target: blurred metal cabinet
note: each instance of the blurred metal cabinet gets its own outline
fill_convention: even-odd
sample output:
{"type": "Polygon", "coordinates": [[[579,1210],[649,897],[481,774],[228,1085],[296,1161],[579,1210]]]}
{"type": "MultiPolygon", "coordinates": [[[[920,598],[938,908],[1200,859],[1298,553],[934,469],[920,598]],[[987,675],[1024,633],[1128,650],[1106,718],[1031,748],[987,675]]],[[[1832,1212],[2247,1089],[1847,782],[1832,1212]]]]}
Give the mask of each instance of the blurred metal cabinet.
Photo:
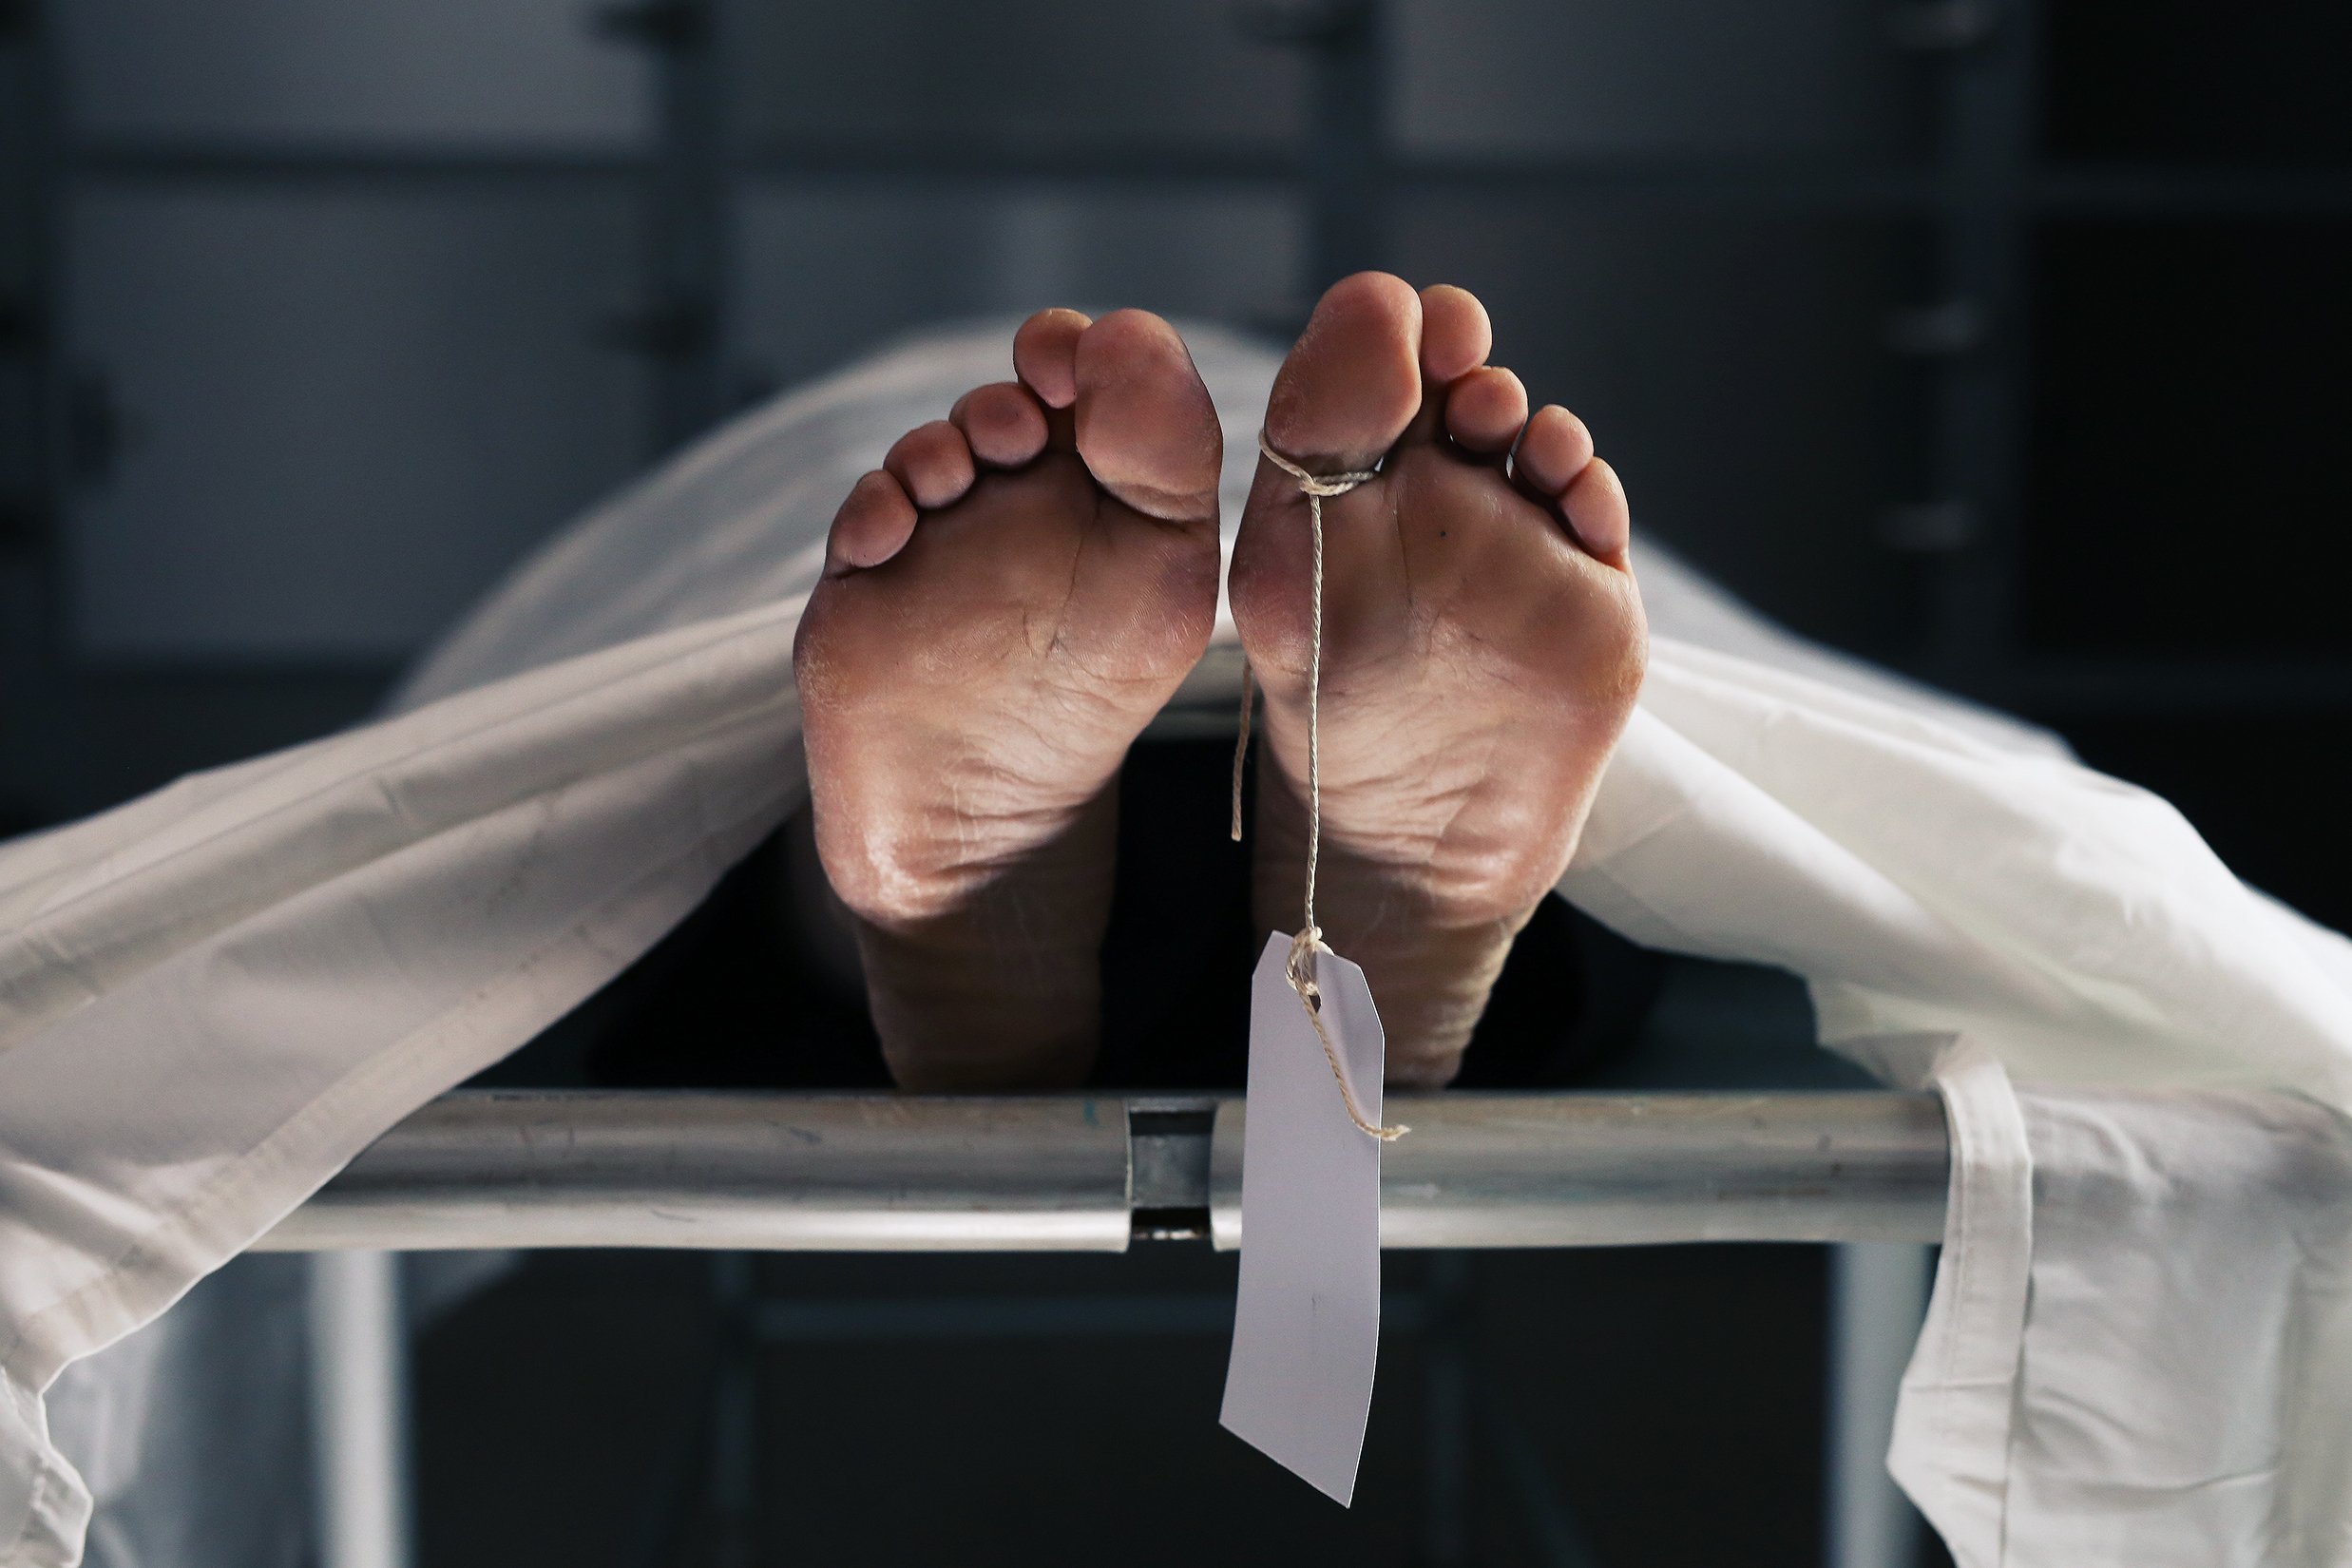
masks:
{"type": "Polygon", "coordinates": [[[1887,0],[1786,0],[1764,7],[1748,0],[1552,0],[1548,3],[1461,5],[1455,0],[1392,0],[1387,9],[1395,67],[1390,110],[1396,145],[1410,154],[1545,155],[1654,161],[1705,158],[1754,164],[1807,157],[1887,164],[1921,153],[1924,125],[1917,87],[1887,46],[1887,0]]]}
{"type": "Polygon", "coordinates": [[[1306,234],[1289,163],[1307,119],[1306,63],[1250,35],[1228,0],[1181,0],[1147,7],[1106,7],[1079,0],[1019,0],[980,8],[883,0],[854,9],[730,6],[722,69],[735,182],[730,354],[763,381],[788,382],[837,363],[882,335],[940,316],[1023,314],[1050,303],[1100,308],[1128,305],[1232,322],[1281,321],[1303,307],[1306,234]]]}
{"type": "Polygon", "coordinates": [[[639,215],[628,173],[649,136],[649,65],[600,37],[575,0],[58,0],[52,15],[70,162],[60,198],[63,343],[81,389],[84,485],[67,507],[57,591],[71,658],[145,663],[396,665],[567,514],[625,475],[645,450],[642,370],[610,344],[606,324],[638,292],[639,215]]]}
{"type": "Polygon", "coordinates": [[[749,3],[735,6],[727,68],[736,133],[749,152],[879,143],[909,148],[930,143],[935,161],[947,162],[977,141],[1110,158],[1150,149],[1281,153],[1307,128],[1301,61],[1252,38],[1236,18],[1252,8],[1224,0],[1156,0],[1150,5],[1104,5],[1099,0],[994,0],[985,5],[942,5],[933,0],[868,0],[853,7],[749,3]]]}
{"type": "Polygon", "coordinates": [[[636,144],[645,136],[648,85],[642,62],[602,45],[586,25],[587,8],[575,0],[60,0],[55,6],[76,128],[84,138],[219,144],[354,143],[447,146],[608,147],[636,144]]]}
{"type": "Polygon", "coordinates": [[[946,316],[1003,316],[1009,326],[1004,375],[1010,377],[1009,323],[1044,304],[1064,304],[1098,310],[1136,304],[1168,315],[1247,324],[1287,308],[1293,297],[1304,234],[1296,203],[1278,192],[1259,190],[1058,188],[911,190],[857,188],[786,176],[748,181],[736,200],[733,356],[784,385],[837,365],[889,334],[946,316]]]}
{"type": "Polygon", "coordinates": [[[79,498],[68,535],[72,614],[80,652],[108,658],[399,659],[448,622],[529,544],[631,469],[641,445],[636,368],[596,340],[595,323],[630,291],[631,213],[624,191],[440,184],[367,189],[240,182],[124,186],[87,192],[71,207],[69,334],[78,354],[104,369],[122,429],[111,472],[79,498]]]}
{"type": "Polygon", "coordinates": [[[1602,193],[1508,203],[1434,188],[1404,191],[1393,200],[1392,252],[1407,277],[1452,278],[1479,292],[1499,322],[1496,358],[1520,374],[1536,400],[1564,402],[1585,419],[1635,498],[1636,519],[1768,614],[1834,644],[1868,649],[1902,643],[1909,564],[1880,547],[1877,513],[1906,477],[1903,458],[1919,413],[1903,367],[1880,349],[1884,296],[1915,243],[1886,216],[1787,206],[1711,211],[1602,193]]]}
{"type": "Polygon", "coordinates": [[[1409,178],[1392,182],[1386,227],[1393,264],[1417,280],[1453,279],[1482,294],[1499,322],[1497,353],[1540,400],[1564,401],[1585,418],[1635,497],[1638,519],[1771,615],[1844,647],[1902,647],[1909,564],[1880,546],[1877,514],[1911,477],[1902,469],[1904,368],[1883,353],[1882,319],[1917,245],[1917,203],[1865,178],[1919,162],[1927,124],[1918,82],[1888,41],[1884,0],[1809,0],[1764,8],[1731,0],[1597,0],[1465,7],[1440,0],[1394,0],[1387,6],[1390,158],[1409,178]]]}

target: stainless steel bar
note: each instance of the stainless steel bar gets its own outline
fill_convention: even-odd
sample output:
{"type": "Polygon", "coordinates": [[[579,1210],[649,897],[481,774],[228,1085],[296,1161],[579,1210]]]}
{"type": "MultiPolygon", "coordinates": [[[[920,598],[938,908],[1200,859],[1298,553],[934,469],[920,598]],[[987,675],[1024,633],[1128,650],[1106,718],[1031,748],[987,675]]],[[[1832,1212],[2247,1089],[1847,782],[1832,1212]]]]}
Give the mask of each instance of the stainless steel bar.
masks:
{"type": "Polygon", "coordinates": [[[1873,1568],[1916,1562],[1923,1519],[1896,1483],[1886,1465],[1900,1389],[1928,1307],[1932,1266],[1927,1249],[1912,1244],[1848,1244],[1828,1249],[1829,1295],[1824,1468],[1824,1568],[1873,1568]]]}
{"type": "MultiPolygon", "coordinates": [[[[612,1246],[821,1251],[1122,1251],[1134,1235],[1214,1234],[1219,1248],[1238,1244],[1241,1102],[1202,1097],[931,1098],[904,1096],[496,1092],[449,1095],[399,1124],[258,1245],[262,1251],[612,1246]]],[[[1414,1099],[1402,1113],[1415,1130],[1386,1155],[1384,1244],[1398,1248],[1570,1246],[1694,1241],[1938,1240],[1947,1168],[1944,1122],[1934,1096],[1875,1093],[1690,1095],[1452,1093],[1414,1099]]]]}
{"type": "MultiPolygon", "coordinates": [[[[1937,1096],[1867,1092],[1673,1095],[1460,1093],[1393,1099],[1390,1116],[1413,1130],[1387,1147],[1383,1159],[1383,1245],[1386,1248],[1519,1248],[1730,1241],[1940,1240],[1947,1170],[1946,1128],[1937,1096]]],[[[1219,1105],[1213,1154],[1212,1233],[1220,1251],[1240,1245],[1241,1102],[1219,1105]]]]}
{"type": "Polygon", "coordinates": [[[797,1251],[1122,1251],[1130,1238],[1128,1128],[1122,1101],[1088,1097],[1003,1099],[676,1093],[498,1093],[447,1095],[398,1125],[257,1245],[263,1250],[637,1247],[797,1251]]]}
{"type": "Polygon", "coordinates": [[[413,1568],[416,1559],[411,1479],[409,1356],[397,1258],[386,1252],[352,1251],[319,1255],[310,1261],[309,1323],[313,1476],[316,1534],[316,1559],[321,1568],[413,1568]]]}

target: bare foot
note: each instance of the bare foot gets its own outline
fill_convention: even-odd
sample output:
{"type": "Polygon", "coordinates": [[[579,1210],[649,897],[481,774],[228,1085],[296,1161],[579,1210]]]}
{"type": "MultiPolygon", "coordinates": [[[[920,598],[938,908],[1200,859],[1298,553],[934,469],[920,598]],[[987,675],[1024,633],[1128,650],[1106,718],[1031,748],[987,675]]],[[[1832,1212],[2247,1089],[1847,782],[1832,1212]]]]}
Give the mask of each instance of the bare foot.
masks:
{"type": "MultiPolygon", "coordinates": [[[[1484,308],[1466,291],[1442,285],[1420,294],[1387,274],[1357,274],[1329,289],[1276,379],[1265,426],[1272,446],[1317,476],[1381,466],[1379,477],[1326,503],[1326,617],[1321,707],[1322,851],[1316,913],[1330,946],[1365,967],[1386,1028],[1390,1082],[1433,1087],[1451,1079],[1515,934],[1563,872],[1641,681],[1646,621],[1628,564],[1628,503],[1579,420],[1557,405],[1534,413],[1516,375],[1485,363],[1492,334],[1484,308]]],[[[1300,926],[1306,839],[1310,544],[1309,509],[1294,479],[1262,459],[1234,549],[1229,585],[1234,620],[1267,696],[1252,878],[1259,923],[1287,933],[1300,926]]]]}
{"type": "Polygon", "coordinates": [[[902,1086],[927,1089],[1065,1085],[1083,1077],[1099,1042],[1099,955],[1112,891],[1117,772],[1131,742],[1201,656],[1212,630],[1217,593],[1216,487],[1222,445],[1212,404],[1177,335],[1156,316],[1124,310],[1094,322],[1070,310],[1033,316],[1014,339],[1018,380],[968,392],[947,419],[913,430],[853,489],[832,526],[827,568],[801,622],[795,650],[818,851],[829,878],[852,914],[883,1051],[902,1086]]]}

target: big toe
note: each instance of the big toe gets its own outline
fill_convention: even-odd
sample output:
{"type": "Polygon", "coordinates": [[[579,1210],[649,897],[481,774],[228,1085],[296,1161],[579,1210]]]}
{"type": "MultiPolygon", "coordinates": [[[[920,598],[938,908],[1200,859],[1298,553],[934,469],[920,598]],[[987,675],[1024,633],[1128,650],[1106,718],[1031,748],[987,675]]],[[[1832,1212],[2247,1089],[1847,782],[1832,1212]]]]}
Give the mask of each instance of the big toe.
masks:
{"type": "Polygon", "coordinates": [[[1326,292],[1277,376],[1268,404],[1266,437],[1276,450],[1313,472],[1362,469],[1375,463],[1401,436],[1421,402],[1420,358],[1423,305],[1412,287],[1392,275],[1368,271],[1344,278],[1326,292]]]}
{"type": "Polygon", "coordinates": [[[1180,337],[1166,321],[1145,311],[1120,310],[1093,322],[1078,339],[1075,360],[1075,437],[1080,457],[1102,488],[1138,512],[1172,523],[1214,523],[1222,449],[1221,431],[1211,398],[1180,337]]]}

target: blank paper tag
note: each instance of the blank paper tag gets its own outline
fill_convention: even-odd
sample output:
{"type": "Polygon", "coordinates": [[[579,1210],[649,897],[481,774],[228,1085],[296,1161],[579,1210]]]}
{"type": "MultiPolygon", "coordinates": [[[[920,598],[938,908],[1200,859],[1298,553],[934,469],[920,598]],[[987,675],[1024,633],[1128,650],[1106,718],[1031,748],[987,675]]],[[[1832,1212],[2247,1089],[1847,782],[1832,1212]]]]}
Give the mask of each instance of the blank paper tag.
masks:
{"type": "MultiPolygon", "coordinates": [[[[1236,1317],[1220,1422],[1224,1426],[1344,1505],[1351,1501],[1374,1379],[1380,1314],[1379,1189],[1382,1142],[1355,1126],[1310,1019],[1285,974],[1292,939],[1271,936],[1252,983],[1242,1186],[1241,1260],[1236,1317]]],[[[1323,999],[1323,1017],[1364,1117],[1377,1124],[1382,1113],[1384,1034],[1361,968],[1328,952],[1316,954],[1314,975],[1323,999]]]]}

